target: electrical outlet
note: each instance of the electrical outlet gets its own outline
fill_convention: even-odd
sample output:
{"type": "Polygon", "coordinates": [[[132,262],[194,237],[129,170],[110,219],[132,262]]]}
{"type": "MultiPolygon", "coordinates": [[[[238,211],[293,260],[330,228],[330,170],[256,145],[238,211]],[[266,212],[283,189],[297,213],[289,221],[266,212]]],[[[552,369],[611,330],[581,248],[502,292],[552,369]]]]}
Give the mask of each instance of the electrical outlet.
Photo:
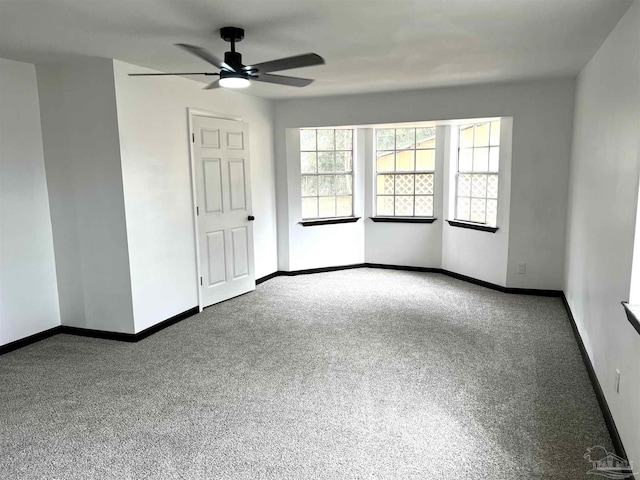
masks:
{"type": "Polygon", "coordinates": [[[517,268],[517,273],[520,274],[525,274],[526,272],[526,263],[518,263],[517,268]]]}
{"type": "Polygon", "coordinates": [[[620,389],[621,373],[619,369],[616,369],[616,373],[615,388],[617,394],[621,393],[620,392],[620,389]]]}

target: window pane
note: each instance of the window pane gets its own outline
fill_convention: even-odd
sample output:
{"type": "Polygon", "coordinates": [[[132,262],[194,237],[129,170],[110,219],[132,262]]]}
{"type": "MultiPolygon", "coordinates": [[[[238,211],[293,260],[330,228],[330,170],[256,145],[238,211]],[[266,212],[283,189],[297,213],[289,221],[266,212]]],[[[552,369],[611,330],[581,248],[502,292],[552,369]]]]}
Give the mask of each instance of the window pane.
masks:
{"type": "Polygon", "coordinates": [[[335,163],[336,161],[335,171],[338,172],[352,172],[352,151],[344,151],[342,152],[336,152],[336,158],[335,163]]]}
{"type": "Polygon", "coordinates": [[[413,216],[413,202],[414,196],[395,196],[395,216],[413,216]]]}
{"type": "Polygon", "coordinates": [[[307,151],[312,150],[310,151],[316,150],[316,130],[300,130],[300,143],[301,151],[307,151]]]}
{"type": "Polygon", "coordinates": [[[337,195],[350,195],[352,192],[352,175],[335,175],[335,186],[337,195]]]}
{"type": "Polygon", "coordinates": [[[394,152],[378,152],[377,165],[377,172],[389,172],[394,171],[394,152]]]}
{"type": "Polygon", "coordinates": [[[473,198],[471,201],[471,209],[470,220],[474,222],[485,223],[486,219],[486,200],[484,199],[473,198]]]}
{"type": "Polygon", "coordinates": [[[390,216],[394,215],[394,196],[377,196],[377,205],[376,214],[382,216],[390,216]]]}
{"type": "Polygon", "coordinates": [[[319,197],[319,216],[323,218],[326,217],[331,217],[336,216],[336,197],[319,197]]]}
{"type": "Polygon", "coordinates": [[[415,180],[415,194],[434,194],[434,174],[417,174],[415,180]]]}
{"type": "Polygon", "coordinates": [[[484,146],[488,146],[489,142],[489,129],[490,123],[484,123],[476,125],[475,130],[474,145],[475,147],[484,146]]]}
{"type": "Polygon", "coordinates": [[[487,179],[487,198],[497,199],[498,197],[498,176],[496,175],[490,175],[487,179]]]}
{"type": "Polygon", "coordinates": [[[352,129],[339,129],[335,131],[336,150],[353,150],[352,135],[352,129]]]}
{"type": "Polygon", "coordinates": [[[457,195],[467,197],[471,196],[471,174],[458,174],[458,184],[457,195]]]}
{"type": "Polygon", "coordinates": [[[461,149],[459,152],[459,165],[458,170],[462,172],[468,172],[472,171],[472,159],[473,151],[472,147],[467,149],[461,149]]]}
{"type": "Polygon", "coordinates": [[[400,129],[396,129],[396,145],[395,149],[398,150],[405,149],[414,148],[415,142],[415,128],[402,128],[400,129]]]}
{"type": "Polygon", "coordinates": [[[335,181],[333,175],[323,175],[318,177],[318,187],[319,195],[335,195],[335,181]]]}
{"type": "Polygon", "coordinates": [[[317,138],[318,150],[334,150],[334,129],[325,129],[323,130],[317,130],[317,138]]]}
{"type": "Polygon", "coordinates": [[[317,176],[302,175],[302,197],[311,196],[318,196],[317,183],[317,176]]]}
{"type": "Polygon", "coordinates": [[[435,150],[417,150],[416,153],[416,171],[431,171],[435,170],[435,150]]]}
{"type": "Polygon", "coordinates": [[[304,175],[304,173],[317,173],[316,152],[301,152],[301,171],[304,175]]]}
{"type": "Polygon", "coordinates": [[[395,175],[395,195],[414,194],[414,175],[395,175]]]}
{"type": "Polygon", "coordinates": [[[426,216],[430,217],[433,216],[433,196],[415,196],[415,216],[426,216]]]}
{"type": "Polygon", "coordinates": [[[487,175],[480,175],[474,174],[472,177],[472,197],[482,197],[482,198],[486,197],[487,181],[487,175]]]}
{"type": "Polygon", "coordinates": [[[494,226],[497,224],[497,200],[487,200],[486,215],[486,220],[487,224],[494,226]]]}
{"type": "Polygon", "coordinates": [[[386,194],[387,195],[393,195],[394,191],[394,175],[377,175],[377,194],[380,195],[386,194]]]}
{"type": "Polygon", "coordinates": [[[457,204],[456,219],[460,220],[464,220],[468,221],[470,218],[470,198],[458,197],[457,200],[457,204]]]}
{"type": "Polygon", "coordinates": [[[488,171],[489,164],[488,155],[488,148],[475,148],[473,156],[473,170],[477,172],[484,172],[488,171]]]}
{"type": "Polygon", "coordinates": [[[335,172],[335,152],[318,152],[318,172],[335,172]]]}
{"type": "Polygon", "coordinates": [[[382,129],[376,130],[377,138],[377,150],[393,150],[395,147],[395,129],[382,129]]]}
{"type": "Polygon", "coordinates": [[[318,214],[318,199],[315,197],[311,198],[302,198],[302,218],[317,218],[318,214]]]}
{"type": "Polygon", "coordinates": [[[499,147],[492,147],[490,148],[489,159],[489,171],[494,172],[498,172],[499,170],[499,147]]]}
{"type": "Polygon", "coordinates": [[[468,148],[473,146],[473,125],[466,127],[460,127],[460,143],[459,148],[468,148]]]}
{"type": "Polygon", "coordinates": [[[414,160],[415,150],[404,150],[396,153],[396,171],[415,171],[414,160]]]}
{"type": "Polygon", "coordinates": [[[416,128],[416,148],[435,148],[436,136],[436,128],[434,127],[416,128]]]}
{"type": "Polygon", "coordinates": [[[492,145],[499,145],[500,143],[500,122],[499,120],[497,121],[491,122],[491,126],[490,143],[492,145]]]}
{"type": "Polygon", "coordinates": [[[338,196],[336,198],[337,212],[336,212],[338,216],[350,216],[353,214],[352,205],[352,196],[338,196]]]}

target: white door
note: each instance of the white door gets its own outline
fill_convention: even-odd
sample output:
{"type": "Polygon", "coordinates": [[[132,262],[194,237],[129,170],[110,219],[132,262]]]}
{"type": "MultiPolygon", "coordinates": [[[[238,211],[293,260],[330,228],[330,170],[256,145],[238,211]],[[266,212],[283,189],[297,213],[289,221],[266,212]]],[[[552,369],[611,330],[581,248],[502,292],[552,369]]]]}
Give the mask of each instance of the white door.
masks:
{"type": "Polygon", "coordinates": [[[193,165],[195,172],[198,257],[200,280],[200,302],[203,307],[234,297],[255,289],[254,255],[249,166],[248,124],[241,122],[193,115],[192,119],[193,165]]]}

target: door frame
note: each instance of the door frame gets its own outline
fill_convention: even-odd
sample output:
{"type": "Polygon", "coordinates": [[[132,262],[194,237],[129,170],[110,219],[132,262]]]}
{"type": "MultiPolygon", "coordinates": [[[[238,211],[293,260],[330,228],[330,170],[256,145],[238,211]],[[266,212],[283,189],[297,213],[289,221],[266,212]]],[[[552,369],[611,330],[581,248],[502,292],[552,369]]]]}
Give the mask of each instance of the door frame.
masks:
{"type": "Polygon", "coordinates": [[[199,237],[197,213],[197,197],[195,167],[194,138],[193,120],[195,116],[242,122],[242,117],[222,113],[212,112],[195,108],[189,107],[187,108],[188,136],[187,140],[189,145],[190,168],[192,203],[192,217],[194,233],[196,273],[195,283],[197,291],[199,313],[203,310],[202,304],[200,278],[201,278],[200,265],[199,237]]]}

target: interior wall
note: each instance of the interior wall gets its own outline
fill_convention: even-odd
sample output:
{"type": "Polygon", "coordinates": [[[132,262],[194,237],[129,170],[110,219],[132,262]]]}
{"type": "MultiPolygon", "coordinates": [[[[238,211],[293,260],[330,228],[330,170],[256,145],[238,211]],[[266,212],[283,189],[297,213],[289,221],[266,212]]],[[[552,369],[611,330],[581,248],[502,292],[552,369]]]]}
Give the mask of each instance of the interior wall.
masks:
{"type": "Polygon", "coordinates": [[[570,192],[568,215],[564,290],[580,333],[602,387],[630,459],[640,466],[640,412],[638,401],[640,397],[640,337],[627,320],[620,302],[629,299],[640,166],[639,148],[640,128],[640,3],[636,0],[590,62],[579,75],[577,83],[575,119],[569,188],[570,192]],[[620,393],[616,393],[616,368],[621,372],[620,393]]]}
{"type": "Polygon", "coordinates": [[[41,64],[36,67],[40,100],[44,153],[52,224],[61,319],[63,325],[133,334],[133,314],[118,132],[112,62],[106,59],[90,58],[77,61],[53,64],[41,64]]]}
{"type": "Polygon", "coordinates": [[[38,92],[35,65],[0,59],[0,346],[54,327],[60,324],[60,317],[51,222],[44,161],[38,92]]]}
{"type": "Polygon", "coordinates": [[[390,223],[379,223],[373,222],[368,218],[375,215],[375,180],[376,176],[374,160],[375,156],[374,147],[374,129],[365,129],[368,135],[366,143],[367,154],[366,158],[371,160],[365,162],[366,179],[365,198],[365,262],[376,264],[398,265],[434,268],[440,268],[442,261],[442,233],[444,220],[443,207],[443,191],[444,147],[447,128],[439,125],[436,129],[436,139],[434,199],[434,216],[437,220],[432,224],[390,223]]]}
{"type": "MultiPolygon", "coordinates": [[[[288,196],[291,218],[295,219],[287,233],[288,239],[288,249],[285,253],[287,267],[283,270],[300,270],[340,265],[360,264],[364,262],[364,222],[362,218],[355,223],[303,226],[299,223],[301,219],[301,186],[300,137],[298,129],[288,129],[286,133],[287,150],[286,163],[288,196]]],[[[355,134],[353,164],[354,194],[353,199],[354,217],[364,217],[364,198],[356,192],[363,191],[364,181],[364,138],[362,130],[357,130],[355,134]]]]}
{"type": "MultiPolygon", "coordinates": [[[[570,151],[574,93],[574,78],[560,78],[511,83],[331,97],[283,100],[275,103],[275,138],[278,193],[278,227],[281,268],[288,269],[288,252],[296,248],[294,232],[300,219],[292,209],[290,183],[298,181],[288,172],[287,150],[285,131],[292,128],[410,122],[493,117],[513,117],[510,227],[507,258],[507,285],[522,288],[561,289],[564,251],[568,171],[570,151]],[[517,265],[521,262],[527,262],[527,274],[517,274],[517,265]]],[[[432,265],[427,265],[427,258],[436,259],[441,253],[431,249],[428,256],[418,250],[413,258],[402,257],[403,252],[385,256],[390,263],[411,263],[417,265],[438,266],[437,261],[432,265]]],[[[431,227],[440,228],[435,222],[431,227]]]]}
{"type": "MultiPolygon", "coordinates": [[[[508,260],[510,228],[511,194],[511,174],[513,118],[501,118],[500,134],[497,232],[487,232],[451,226],[444,221],[442,236],[442,267],[446,270],[506,287],[508,272],[508,260]]],[[[444,144],[444,154],[446,167],[444,171],[444,219],[454,219],[455,197],[454,179],[457,172],[458,137],[450,133],[457,126],[447,126],[444,144]]]]}
{"type": "Polygon", "coordinates": [[[195,245],[189,157],[188,107],[240,117],[249,124],[252,199],[253,203],[255,263],[257,279],[277,270],[276,205],[275,200],[275,171],[273,151],[272,101],[222,89],[205,91],[202,84],[179,77],[143,78],[128,77],[127,73],[152,71],[114,60],[114,70],[130,262],[136,332],[198,305],[195,245]]]}

